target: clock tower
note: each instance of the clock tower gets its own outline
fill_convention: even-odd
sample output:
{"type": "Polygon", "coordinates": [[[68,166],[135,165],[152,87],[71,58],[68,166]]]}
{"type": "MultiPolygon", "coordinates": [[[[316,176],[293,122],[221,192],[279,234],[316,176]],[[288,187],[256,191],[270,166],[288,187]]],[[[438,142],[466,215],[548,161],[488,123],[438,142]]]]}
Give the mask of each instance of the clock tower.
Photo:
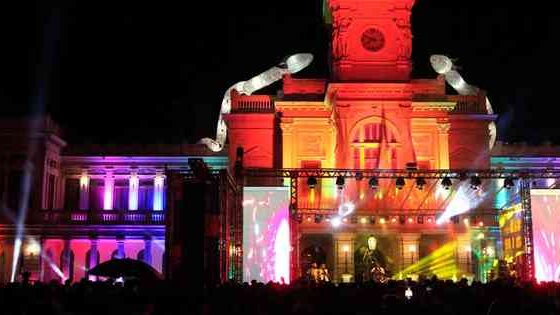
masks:
{"type": "Polygon", "coordinates": [[[410,22],[411,10],[414,4],[414,0],[328,0],[328,7],[332,23],[331,56],[331,72],[335,81],[366,81],[370,82],[389,81],[401,82],[410,80],[412,38],[410,22]]]}

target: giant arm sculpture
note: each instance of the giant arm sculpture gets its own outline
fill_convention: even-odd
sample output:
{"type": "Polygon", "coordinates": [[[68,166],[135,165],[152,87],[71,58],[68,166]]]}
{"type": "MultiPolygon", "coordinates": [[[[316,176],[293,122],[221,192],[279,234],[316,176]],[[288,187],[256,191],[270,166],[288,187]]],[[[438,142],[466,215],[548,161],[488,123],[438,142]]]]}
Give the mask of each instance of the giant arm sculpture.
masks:
{"type": "Polygon", "coordinates": [[[313,61],[313,55],[308,53],[298,53],[290,56],[277,65],[246,81],[241,81],[236,83],[226,90],[222,101],[220,113],[217,126],[217,132],[216,139],[206,138],[201,139],[199,142],[205,144],[211,151],[218,152],[222,150],[226,141],[227,135],[227,126],[222,116],[231,112],[231,93],[233,89],[240,94],[250,95],[254,92],[279,80],[286,74],[292,74],[300,71],[308,66],[313,61]]]}
{"type": "MultiPolygon", "coordinates": [[[[456,70],[452,60],[446,56],[442,55],[432,55],[430,58],[430,62],[434,70],[439,74],[444,75],[446,82],[452,86],[460,95],[475,95],[479,92],[479,88],[468,84],[456,70]]],[[[491,150],[495,143],[497,134],[496,125],[492,120],[488,126],[490,135],[489,146],[491,150]]],[[[488,98],[486,97],[485,103],[487,114],[492,115],[493,113],[492,107],[488,98]]]]}

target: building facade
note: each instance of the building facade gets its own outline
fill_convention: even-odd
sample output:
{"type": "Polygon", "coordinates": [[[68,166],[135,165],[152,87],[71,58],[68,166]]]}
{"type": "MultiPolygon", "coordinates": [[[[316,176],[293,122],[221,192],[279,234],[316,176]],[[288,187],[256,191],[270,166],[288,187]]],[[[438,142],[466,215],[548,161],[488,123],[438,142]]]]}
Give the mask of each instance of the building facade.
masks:
{"type": "MultiPolygon", "coordinates": [[[[256,96],[232,95],[232,112],[225,117],[229,128],[230,161],[234,160],[236,147],[243,147],[245,168],[274,169],[404,170],[408,167],[419,170],[486,169],[490,168],[489,125],[497,117],[486,112],[484,90],[475,95],[448,95],[444,78],[424,79],[410,78],[412,39],[410,16],[414,0],[384,1],[329,0],[325,20],[332,33],[330,45],[330,78],[298,78],[288,75],[284,76],[282,89],[277,96],[260,95],[256,96]]],[[[493,202],[486,200],[464,215],[453,218],[454,224],[436,224],[436,219],[450,206],[452,191],[463,190],[464,183],[452,183],[453,189],[442,187],[440,181],[414,178],[403,178],[401,183],[386,179],[376,180],[373,186],[370,178],[353,180],[345,176],[340,182],[332,178],[314,178],[311,186],[306,178],[300,178],[297,187],[297,204],[291,205],[297,212],[292,244],[298,254],[291,259],[296,262],[294,277],[304,276],[311,263],[326,264],[336,281],[340,281],[344,273],[356,280],[361,279],[366,267],[362,261],[367,248],[367,239],[373,236],[388,262],[387,269],[394,273],[422,273],[421,260],[454,241],[448,248],[454,258],[453,267],[440,269],[440,274],[448,277],[475,274],[472,239],[483,228],[489,244],[495,244],[497,237],[497,222],[491,214],[493,202]],[[356,211],[334,229],[330,221],[348,201],[356,211]]],[[[260,185],[247,181],[246,185],[260,185]]]]}
{"type": "Polygon", "coordinates": [[[87,275],[87,271],[99,263],[110,259],[127,257],[142,260],[162,273],[165,242],[166,193],[167,189],[166,171],[188,171],[188,158],[200,158],[212,169],[222,169],[227,167],[227,157],[209,152],[201,145],[152,145],[86,146],[68,145],[62,138],[60,130],[50,118],[3,120],[0,124],[0,194],[2,202],[2,212],[0,230],[0,281],[17,280],[23,271],[29,271],[33,280],[49,281],[54,279],[78,281],[87,275]],[[21,251],[16,251],[18,240],[21,240],[21,251]],[[14,264],[14,255],[19,256],[19,262],[14,264]]]}

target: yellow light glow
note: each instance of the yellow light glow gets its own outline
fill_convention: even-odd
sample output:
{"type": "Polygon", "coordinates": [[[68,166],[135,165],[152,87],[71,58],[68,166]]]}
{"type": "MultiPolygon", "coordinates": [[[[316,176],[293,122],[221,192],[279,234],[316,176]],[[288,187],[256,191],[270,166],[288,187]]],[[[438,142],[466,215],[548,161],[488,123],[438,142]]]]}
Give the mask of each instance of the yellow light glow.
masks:
{"type": "MultiPolygon", "coordinates": [[[[423,274],[428,275],[435,275],[439,278],[444,279],[451,279],[456,275],[459,270],[457,264],[455,254],[457,247],[457,241],[453,241],[445,244],[417,262],[396,273],[396,275],[401,274],[406,276],[423,274]]],[[[417,249],[413,244],[414,248],[415,251],[417,249]]]]}
{"type": "Polygon", "coordinates": [[[32,256],[36,256],[40,254],[41,248],[39,243],[35,241],[30,241],[30,242],[26,244],[24,251],[24,255],[29,256],[34,255],[32,256]]]}
{"type": "Polygon", "coordinates": [[[379,224],[385,224],[386,222],[385,218],[380,218],[379,222],[381,223],[379,224]]]}
{"type": "Polygon", "coordinates": [[[87,188],[89,184],[89,177],[87,175],[83,175],[81,176],[80,177],[80,186],[83,190],[83,188],[87,188]]]}
{"type": "Polygon", "coordinates": [[[485,238],[485,237],[484,233],[480,233],[477,235],[477,239],[480,239],[478,240],[483,239],[485,238]]]}
{"type": "Polygon", "coordinates": [[[416,246],[411,244],[410,246],[409,244],[408,251],[412,253],[415,252],[416,252],[416,246]]]}
{"type": "Polygon", "coordinates": [[[363,216],[360,220],[360,223],[365,224],[367,223],[367,219],[364,217],[363,216]]]}
{"type": "Polygon", "coordinates": [[[342,251],[346,253],[350,251],[350,246],[348,245],[344,245],[342,249],[344,250],[342,251]]]}

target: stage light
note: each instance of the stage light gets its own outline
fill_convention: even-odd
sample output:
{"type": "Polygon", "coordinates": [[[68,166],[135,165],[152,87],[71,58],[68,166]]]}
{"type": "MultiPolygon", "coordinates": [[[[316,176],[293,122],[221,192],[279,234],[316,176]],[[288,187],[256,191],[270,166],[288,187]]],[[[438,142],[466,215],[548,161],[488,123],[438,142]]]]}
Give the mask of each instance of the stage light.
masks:
{"type": "Polygon", "coordinates": [[[369,181],[369,187],[374,190],[378,188],[379,187],[379,183],[378,179],[374,176],[375,177],[371,177],[369,181]]]}
{"type": "Polygon", "coordinates": [[[336,185],[339,190],[342,190],[344,187],[345,182],[345,178],[342,176],[338,176],[336,179],[336,185]]]}
{"type": "Polygon", "coordinates": [[[361,181],[364,177],[362,172],[356,172],[355,177],[355,178],[357,181],[361,181]]]}
{"type": "Polygon", "coordinates": [[[504,185],[503,183],[504,188],[509,189],[513,187],[514,186],[514,182],[512,177],[510,176],[509,176],[504,179],[504,185]]]}
{"type": "Polygon", "coordinates": [[[396,183],[395,184],[398,189],[402,189],[405,185],[405,181],[404,177],[400,176],[396,179],[396,183]]]}
{"type": "Polygon", "coordinates": [[[307,222],[311,222],[312,221],[312,217],[310,216],[307,217],[307,222]]]}
{"type": "Polygon", "coordinates": [[[362,217],[361,219],[360,217],[360,223],[362,224],[366,224],[367,222],[367,221],[366,217],[362,217]]]}
{"type": "Polygon", "coordinates": [[[347,217],[343,217],[345,218],[342,218],[342,222],[347,223],[348,221],[347,217]]]}
{"type": "Polygon", "coordinates": [[[417,216],[417,222],[418,224],[422,224],[424,223],[424,219],[423,216],[417,216]]]}
{"type": "Polygon", "coordinates": [[[485,238],[485,237],[484,233],[479,233],[476,238],[476,239],[480,240],[485,238]]]}
{"type": "Polygon", "coordinates": [[[381,223],[379,224],[385,224],[386,222],[385,218],[381,217],[383,218],[380,218],[379,222],[381,223]]]}
{"type": "Polygon", "coordinates": [[[470,223],[469,225],[469,219],[468,218],[464,218],[463,220],[463,224],[464,223],[466,227],[469,227],[470,223]]]}
{"type": "Polygon", "coordinates": [[[452,185],[452,182],[450,178],[446,176],[442,179],[441,184],[444,188],[444,189],[449,190],[452,185]]]}
{"type": "Polygon", "coordinates": [[[322,219],[322,215],[318,214],[316,214],[314,220],[316,224],[321,223],[322,219]]]}
{"type": "Polygon", "coordinates": [[[420,190],[424,190],[423,189],[426,184],[426,179],[425,181],[424,177],[418,177],[416,180],[416,188],[420,190]]]}
{"type": "Polygon", "coordinates": [[[428,223],[430,224],[433,223],[433,218],[432,217],[428,217],[427,222],[428,223]]]}
{"type": "Polygon", "coordinates": [[[479,177],[475,175],[471,177],[470,184],[471,188],[476,190],[477,189],[478,189],[481,184],[481,181],[479,177]]]}
{"type": "Polygon", "coordinates": [[[411,217],[408,218],[408,223],[411,224],[414,222],[414,219],[411,217]]]}
{"type": "Polygon", "coordinates": [[[331,222],[331,220],[330,216],[326,216],[325,219],[326,222],[331,222]]]}
{"type": "Polygon", "coordinates": [[[315,177],[311,176],[312,177],[308,177],[307,182],[307,184],[310,189],[314,189],[316,187],[317,183],[317,179],[315,177]]]}
{"type": "Polygon", "coordinates": [[[397,222],[397,218],[395,217],[394,216],[391,220],[391,221],[393,224],[397,222]]]}
{"type": "Polygon", "coordinates": [[[26,244],[26,245],[23,252],[24,252],[24,255],[30,255],[37,256],[40,254],[41,248],[40,244],[36,241],[33,240],[26,244]]]}
{"type": "Polygon", "coordinates": [[[484,223],[482,220],[478,222],[478,226],[481,227],[485,226],[484,225],[484,223]]]}
{"type": "Polygon", "coordinates": [[[331,225],[336,228],[338,227],[342,224],[341,219],[340,217],[333,217],[331,221],[331,225]]]}

